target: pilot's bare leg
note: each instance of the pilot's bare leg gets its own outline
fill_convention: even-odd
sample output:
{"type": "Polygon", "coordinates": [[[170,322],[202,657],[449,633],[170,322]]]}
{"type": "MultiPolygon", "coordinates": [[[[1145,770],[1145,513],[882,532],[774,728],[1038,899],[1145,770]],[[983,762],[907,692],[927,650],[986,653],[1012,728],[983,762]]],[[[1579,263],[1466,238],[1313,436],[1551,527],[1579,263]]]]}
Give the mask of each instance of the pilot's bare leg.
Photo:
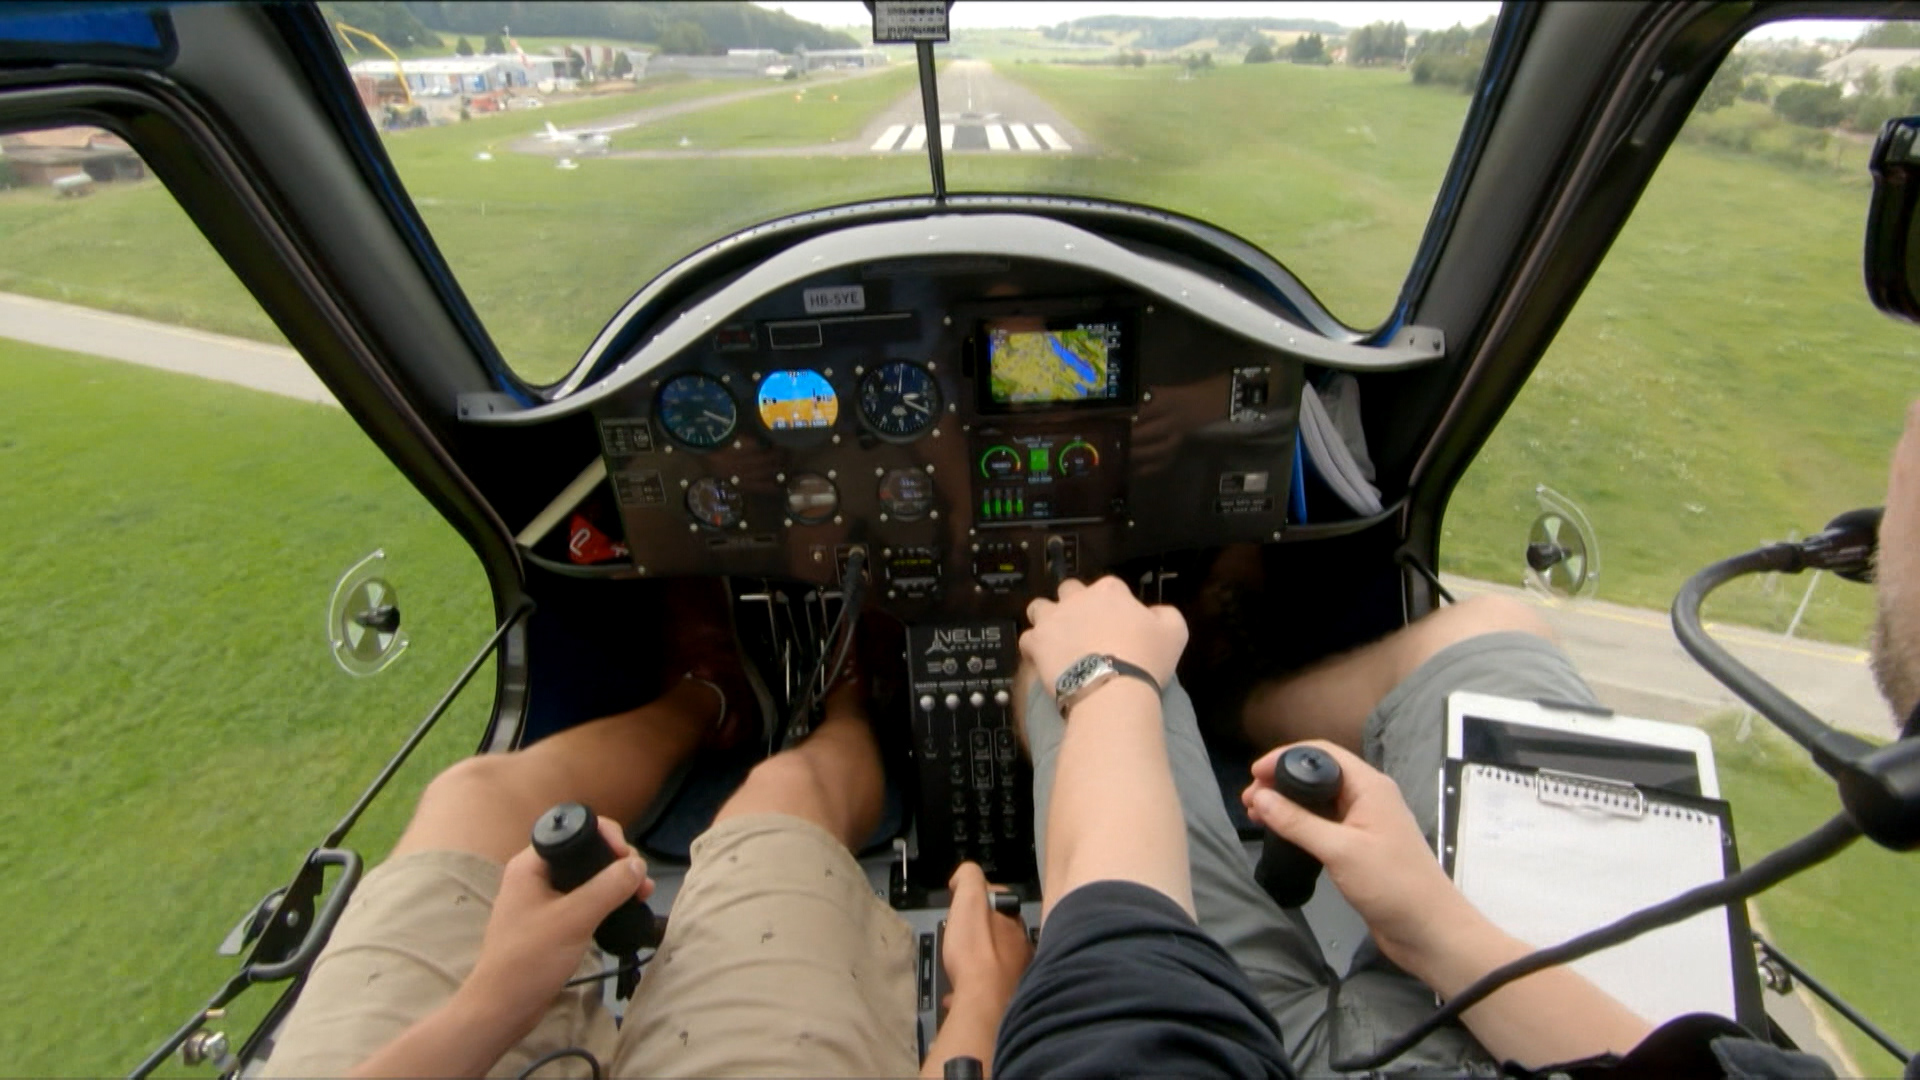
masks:
{"type": "Polygon", "coordinates": [[[862,705],[860,685],[850,679],[826,698],[824,719],[799,745],[762,761],[714,818],[716,825],[733,818],[756,814],[784,814],[819,825],[849,849],[856,849],[873,835],[883,809],[884,779],[879,750],[862,705]]]}
{"type": "MultiPolygon", "coordinates": [[[[367,876],[314,967],[266,1068],[271,1076],[336,1076],[344,1074],[449,999],[476,961],[503,863],[527,846],[534,819],[557,802],[576,800],[627,824],[648,808],[670,773],[695,750],[721,720],[722,695],[706,682],[685,678],[648,705],[571,727],[520,751],[476,756],[453,765],[430,782],[392,855],[367,876]]],[[[563,990],[530,1034],[496,1064],[494,1076],[513,1077],[543,1054],[569,1046],[585,1047],[606,1061],[617,1047],[616,1026],[599,1003],[602,987],[591,984],[563,990]]],[[[691,589],[680,592],[669,673],[698,668],[717,674],[736,662],[717,594],[691,589]]],[[[582,959],[581,975],[598,969],[605,961],[592,952],[582,959]]]]}
{"type": "MultiPolygon", "coordinates": [[[[1551,630],[1533,609],[1509,599],[1483,596],[1443,608],[1376,642],[1324,662],[1298,674],[1254,689],[1243,717],[1249,738],[1262,748],[1307,738],[1324,738],[1346,746],[1393,779],[1430,844],[1436,837],[1447,697],[1464,689],[1522,699],[1547,698],[1583,706],[1597,701],[1566,656],[1553,645],[1551,630]]],[[[1294,1063],[1304,1075],[1327,1071],[1335,1045],[1347,1052],[1367,1051],[1431,1013],[1433,992],[1391,965],[1369,941],[1363,942],[1337,992],[1339,1007],[1313,1019],[1312,1037],[1295,1050],[1294,1063]]],[[[1457,1072],[1489,1066],[1490,1060],[1465,1029],[1455,1024],[1438,1031],[1401,1059],[1401,1064],[1457,1072]]],[[[1276,1012],[1297,1003],[1262,989],[1262,996],[1276,1012]]]]}
{"type": "Polygon", "coordinates": [[[1265,748],[1308,739],[1327,739],[1361,755],[1367,719],[1391,692],[1428,661],[1448,647],[1484,635],[1507,632],[1528,633],[1552,642],[1552,629],[1527,605],[1499,596],[1479,596],[1446,606],[1378,641],[1328,659],[1292,675],[1253,688],[1243,712],[1243,729],[1255,747],[1265,748]]]}
{"type": "Polygon", "coordinates": [[[452,765],[428,784],[412,819],[393,851],[393,858],[417,851],[448,850],[471,852],[502,863],[527,846],[532,823],[545,809],[564,801],[581,801],[600,814],[630,825],[650,804],[673,769],[697,748],[705,734],[714,728],[721,699],[710,685],[685,678],[648,705],[571,727],[515,752],[474,756],[452,765]]]}
{"type": "Polygon", "coordinates": [[[673,903],[666,936],[629,1007],[610,1076],[906,1076],[919,1070],[914,1008],[914,937],[909,927],[877,894],[852,852],[872,836],[884,808],[884,772],[856,680],[828,696],[825,719],[799,745],[760,762],[691,849],[692,865],[673,903]]]}

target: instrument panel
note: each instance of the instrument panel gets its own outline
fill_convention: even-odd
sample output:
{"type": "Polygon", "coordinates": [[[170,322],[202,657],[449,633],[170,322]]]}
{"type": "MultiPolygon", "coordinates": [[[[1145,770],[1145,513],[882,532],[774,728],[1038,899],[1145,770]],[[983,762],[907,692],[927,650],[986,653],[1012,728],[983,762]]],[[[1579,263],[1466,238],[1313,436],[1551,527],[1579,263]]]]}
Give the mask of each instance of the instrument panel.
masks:
{"type": "Polygon", "coordinates": [[[852,550],[865,549],[875,603],[906,619],[941,614],[1010,615],[1057,573],[1091,576],[1129,558],[1202,545],[1278,538],[1284,529],[1303,364],[1082,270],[1022,259],[922,258],[839,270],[772,294],[592,407],[635,568],[648,575],[750,575],[834,584],[852,550]]]}

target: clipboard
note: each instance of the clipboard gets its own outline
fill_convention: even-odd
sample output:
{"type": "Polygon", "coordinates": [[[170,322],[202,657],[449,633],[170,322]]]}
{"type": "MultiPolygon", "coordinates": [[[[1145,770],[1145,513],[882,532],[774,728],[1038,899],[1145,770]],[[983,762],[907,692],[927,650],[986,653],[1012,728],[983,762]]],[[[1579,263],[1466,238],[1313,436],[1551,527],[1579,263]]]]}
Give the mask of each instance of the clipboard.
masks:
{"type": "MultiPolygon", "coordinates": [[[[1723,801],[1553,770],[1448,760],[1440,789],[1447,809],[1441,853],[1444,868],[1470,900],[1502,928],[1539,948],[1556,944],[1739,868],[1730,807],[1723,801]]],[[[1736,904],[1702,914],[1574,962],[1572,966],[1655,1025],[1696,1010],[1725,1015],[1758,1035],[1768,1031],[1746,905],[1736,904]]]]}

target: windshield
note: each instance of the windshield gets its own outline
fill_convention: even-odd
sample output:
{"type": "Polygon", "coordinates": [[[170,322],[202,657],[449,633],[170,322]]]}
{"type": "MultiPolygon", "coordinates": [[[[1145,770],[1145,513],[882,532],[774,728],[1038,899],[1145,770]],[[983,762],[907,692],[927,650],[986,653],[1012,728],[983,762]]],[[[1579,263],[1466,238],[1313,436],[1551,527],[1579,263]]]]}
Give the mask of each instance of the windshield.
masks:
{"type": "Polygon", "coordinates": [[[912,45],[874,45],[866,6],[849,3],[550,5],[383,5],[380,27],[335,25],[356,86],[423,217],[502,355],[521,377],[540,385],[564,377],[620,304],[673,261],[741,228],[790,213],[873,198],[931,194],[936,152],[950,193],[1025,193],[1088,196],[1145,204],[1198,218],[1248,239],[1288,266],[1347,324],[1368,329],[1390,316],[1456,144],[1499,7],[1492,3],[958,3],[949,41],[935,46],[937,118],[929,125],[912,45]],[[496,25],[507,11],[535,23],[496,25]]]}

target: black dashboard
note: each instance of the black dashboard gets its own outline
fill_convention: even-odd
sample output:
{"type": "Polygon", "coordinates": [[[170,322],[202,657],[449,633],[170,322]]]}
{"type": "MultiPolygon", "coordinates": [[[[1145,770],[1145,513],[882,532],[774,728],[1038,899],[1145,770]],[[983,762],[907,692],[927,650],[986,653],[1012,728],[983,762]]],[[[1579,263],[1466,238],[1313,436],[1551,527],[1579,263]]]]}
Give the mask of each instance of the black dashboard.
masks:
{"type": "Polygon", "coordinates": [[[521,531],[522,548],[542,570],[593,579],[725,577],[734,585],[742,649],[763,661],[779,714],[804,723],[811,691],[830,682],[864,611],[891,617],[858,627],[889,643],[888,673],[868,687],[876,728],[912,766],[911,827],[900,849],[894,906],[913,909],[967,858],[1001,882],[1035,881],[1030,781],[1013,726],[1020,617],[1027,602],[1069,575],[1083,580],[1188,552],[1289,540],[1291,497],[1302,492],[1303,463],[1331,438],[1305,389],[1310,370],[1393,371],[1428,363],[1445,354],[1440,333],[1410,326],[1369,342],[1342,331],[1306,294],[1143,238],[1034,214],[996,212],[908,217],[828,227],[778,243],[746,235],[656,279],[611,320],[568,384],[534,407],[491,398],[462,403],[462,418],[479,426],[565,431],[551,446],[581,447],[589,420],[601,455],[521,531]]]}
{"type": "Polygon", "coordinates": [[[852,550],[865,548],[873,602],[901,616],[1011,614],[1052,575],[1094,576],[1124,559],[1179,548],[1277,539],[1285,528],[1304,364],[1110,279],[1035,259],[966,257],[884,261],[822,273],[760,297],[593,407],[619,516],[636,567],[648,575],[724,574],[835,583],[852,550]]]}

